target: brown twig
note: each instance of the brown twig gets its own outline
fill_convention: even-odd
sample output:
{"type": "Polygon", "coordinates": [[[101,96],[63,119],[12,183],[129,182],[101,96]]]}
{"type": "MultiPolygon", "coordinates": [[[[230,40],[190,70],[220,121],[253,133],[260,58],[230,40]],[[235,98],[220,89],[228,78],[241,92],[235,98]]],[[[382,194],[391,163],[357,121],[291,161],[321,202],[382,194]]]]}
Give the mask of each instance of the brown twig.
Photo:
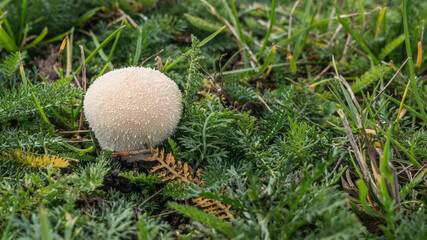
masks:
{"type": "MultiPolygon", "coordinates": [[[[348,138],[350,142],[350,144],[356,157],[356,159],[361,169],[363,174],[363,178],[366,184],[370,181],[372,181],[369,176],[370,176],[367,166],[363,158],[363,156],[358,147],[347,119],[342,109],[340,109],[337,111],[341,119],[348,138]]],[[[373,184],[371,185],[375,186],[377,185],[373,184]]]]}
{"type": "Polygon", "coordinates": [[[155,57],[164,51],[164,49],[163,49],[158,52],[145,59],[139,66],[140,67],[141,67],[149,60],[154,57],[155,57]]]}
{"type": "MultiPolygon", "coordinates": [[[[79,45],[80,51],[81,49],[82,67],[82,81],[84,94],[86,92],[87,86],[86,71],[85,58],[84,51],[84,47],[81,45],[79,45]]],[[[81,130],[83,126],[84,112],[85,111],[81,110],[80,115],[79,127],[78,130],[81,130]]],[[[83,102],[84,98],[84,96],[82,100],[83,102]]]]}
{"type": "Polygon", "coordinates": [[[410,58],[409,56],[400,67],[388,83],[383,88],[377,95],[373,100],[373,102],[377,101],[378,99],[381,95],[387,88],[397,76],[400,72],[401,70],[409,60],[410,58]]]}

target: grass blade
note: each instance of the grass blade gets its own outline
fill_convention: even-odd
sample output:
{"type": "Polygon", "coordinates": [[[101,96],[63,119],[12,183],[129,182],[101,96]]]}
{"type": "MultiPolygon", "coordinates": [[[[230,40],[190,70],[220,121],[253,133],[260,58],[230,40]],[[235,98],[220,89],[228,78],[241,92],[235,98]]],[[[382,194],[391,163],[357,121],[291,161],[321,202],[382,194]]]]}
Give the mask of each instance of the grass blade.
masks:
{"type": "MultiPolygon", "coordinates": [[[[384,18],[386,12],[386,8],[384,7],[385,8],[381,8],[377,21],[375,35],[374,39],[375,39],[376,42],[378,35],[381,24],[384,18]]],[[[384,25],[383,29],[385,27],[384,25]]]]}
{"type": "Polygon", "coordinates": [[[409,33],[407,17],[407,0],[402,0],[403,10],[403,18],[404,30],[406,47],[407,55],[410,59],[409,59],[408,63],[410,74],[410,80],[413,92],[415,96],[416,101],[420,110],[421,115],[424,122],[425,127],[427,127],[427,117],[425,112],[424,107],[419,94],[415,77],[414,66],[412,58],[412,54],[411,50],[409,33]]]}
{"type": "MultiPolygon", "coordinates": [[[[86,59],[86,63],[92,59],[98,52],[101,49],[115,37],[115,35],[119,33],[125,26],[121,26],[111,34],[95,49],[86,59]]],[[[76,76],[81,70],[82,69],[82,65],[80,65],[76,71],[74,73],[72,77],[76,76]]]]}
{"type": "MultiPolygon", "coordinates": [[[[260,51],[258,55],[257,63],[259,63],[260,60],[263,54],[269,39],[270,33],[271,35],[272,28],[274,24],[274,19],[276,3],[276,0],[272,0],[271,11],[269,22],[269,25],[268,30],[264,38],[264,41],[260,51]]],[[[235,9],[234,7],[233,10],[235,9]]],[[[234,2],[233,0],[232,2],[234,2]]]]}
{"type": "MultiPolygon", "coordinates": [[[[115,40],[111,49],[107,60],[105,61],[107,62],[103,69],[97,77],[100,77],[105,71],[108,65],[112,71],[112,69],[114,69],[113,65],[110,61],[113,55],[119,39],[121,34],[121,32],[120,30],[116,36],[115,40]]],[[[124,24],[124,20],[122,23],[122,27],[124,24]]]]}
{"type": "Polygon", "coordinates": [[[379,63],[379,62],[375,56],[369,48],[359,36],[359,35],[354,32],[352,28],[348,25],[348,23],[344,20],[338,15],[337,14],[337,19],[341,24],[347,31],[356,41],[368,55],[369,55],[376,65],[380,64],[379,63]]]}
{"type": "Polygon", "coordinates": [[[264,62],[260,69],[255,75],[254,77],[257,77],[264,73],[267,68],[273,59],[276,52],[276,46],[273,46],[268,56],[267,57],[266,61],[264,62]]]}
{"type": "Polygon", "coordinates": [[[97,7],[95,8],[94,8],[88,11],[79,18],[76,22],[75,26],[79,26],[81,25],[87,20],[92,17],[100,10],[101,10],[101,7],[97,7]]]}
{"type": "MultiPolygon", "coordinates": [[[[201,47],[210,41],[214,38],[226,28],[226,26],[223,26],[223,27],[219,29],[215,32],[209,36],[199,43],[199,47],[201,47]]],[[[180,62],[185,58],[185,56],[181,56],[178,58],[162,70],[164,71],[162,72],[166,72],[171,68],[180,62]]],[[[188,50],[185,54],[186,55],[188,54],[188,50]]]]}
{"type": "Polygon", "coordinates": [[[30,43],[23,48],[23,50],[29,49],[30,48],[38,44],[44,39],[48,32],[48,31],[47,27],[45,27],[39,36],[30,43]]]}
{"type": "Polygon", "coordinates": [[[138,66],[138,64],[142,48],[142,30],[139,30],[139,35],[137,39],[137,42],[136,49],[133,61],[133,65],[138,66]]]}
{"type": "Polygon", "coordinates": [[[23,0],[22,4],[21,15],[20,24],[18,40],[17,42],[20,43],[21,41],[25,41],[25,37],[24,39],[22,39],[23,35],[21,34],[23,31],[26,20],[26,16],[28,7],[28,0],[23,0]]]}
{"type": "Polygon", "coordinates": [[[19,49],[13,40],[4,29],[0,26],[0,44],[9,52],[15,52],[19,50],[19,49]]]}

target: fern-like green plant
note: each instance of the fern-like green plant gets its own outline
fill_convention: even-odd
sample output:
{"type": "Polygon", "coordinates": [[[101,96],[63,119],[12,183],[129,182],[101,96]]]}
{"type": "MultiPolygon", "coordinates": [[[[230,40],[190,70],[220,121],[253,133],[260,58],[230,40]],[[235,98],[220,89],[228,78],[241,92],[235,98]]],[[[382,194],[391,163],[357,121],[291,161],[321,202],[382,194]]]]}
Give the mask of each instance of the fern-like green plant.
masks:
{"type": "Polygon", "coordinates": [[[389,73],[391,70],[391,68],[385,65],[376,65],[371,67],[371,69],[366,72],[360,77],[356,78],[355,82],[353,83],[351,87],[353,92],[356,93],[364,90],[372,84],[383,78],[385,74],[389,73]]]}
{"type": "MultiPolygon", "coordinates": [[[[13,52],[6,56],[6,57],[0,65],[0,72],[4,74],[5,74],[6,77],[9,77],[17,71],[19,66],[19,52],[13,52]]],[[[21,56],[21,61],[23,58],[21,54],[21,56]]]]}
{"type": "Polygon", "coordinates": [[[0,97],[3,101],[0,101],[0,118],[2,122],[9,121],[13,119],[20,120],[35,116],[35,115],[39,114],[39,108],[34,100],[33,93],[37,98],[41,108],[46,113],[51,115],[54,114],[53,108],[69,103],[73,99],[82,97],[82,91],[74,87],[71,87],[69,83],[69,80],[46,84],[40,84],[34,85],[34,88],[25,87],[24,85],[20,85],[17,89],[13,88],[8,91],[0,92],[0,97]]]}
{"type": "Polygon", "coordinates": [[[168,206],[179,213],[183,214],[183,215],[192,219],[200,222],[216,230],[228,238],[231,239],[236,236],[236,234],[232,224],[224,220],[220,219],[214,215],[209,213],[206,213],[194,207],[186,205],[181,205],[174,202],[169,202],[168,206]]]}
{"type": "Polygon", "coordinates": [[[384,59],[397,47],[405,40],[405,36],[403,34],[399,36],[382,48],[380,53],[379,55],[379,59],[384,59]]]}
{"type": "Polygon", "coordinates": [[[191,15],[187,13],[184,14],[184,15],[187,20],[193,25],[198,28],[209,32],[214,32],[221,28],[223,26],[220,24],[215,22],[209,21],[207,21],[201,18],[194,16],[191,15]]]}
{"type": "Polygon", "coordinates": [[[122,173],[121,176],[126,178],[130,180],[129,181],[138,186],[147,186],[151,189],[154,190],[156,189],[155,184],[158,184],[162,182],[158,177],[153,174],[148,174],[142,173],[134,175],[134,173],[133,171],[129,171],[129,172],[122,173]]]}
{"type": "Polygon", "coordinates": [[[184,96],[185,101],[186,105],[190,105],[195,97],[202,82],[203,76],[199,70],[199,62],[204,58],[201,55],[199,44],[200,46],[200,41],[194,36],[192,36],[192,47],[188,53],[189,63],[189,67],[187,71],[186,81],[183,85],[185,89],[184,96]]]}

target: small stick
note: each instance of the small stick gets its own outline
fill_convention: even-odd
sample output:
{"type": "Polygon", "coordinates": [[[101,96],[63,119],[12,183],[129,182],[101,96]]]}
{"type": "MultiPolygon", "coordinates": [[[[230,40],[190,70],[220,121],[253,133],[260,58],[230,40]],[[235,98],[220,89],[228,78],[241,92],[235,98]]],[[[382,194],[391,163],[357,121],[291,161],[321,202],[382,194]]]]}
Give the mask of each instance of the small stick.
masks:
{"type": "Polygon", "coordinates": [[[81,91],[82,87],[79,81],[75,75],[73,78],[75,80],[76,84],[81,91]]]}
{"type": "Polygon", "coordinates": [[[262,103],[267,107],[270,112],[272,112],[271,108],[270,108],[266,102],[264,101],[260,95],[257,96],[258,98],[261,102],[262,103]]]}
{"type": "Polygon", "coordinates": [[[377,95],[374,99],[373,102],[377,101],[378,99],[385,90],[392,82],[394,80],[401,70],[409,60],[410,58],[409,56],[405,61],[400,67],[391,79],[377,95]]]}
{"type": "MultiPolygon", "coordinates": [[[[85,62],[84,47],[81,45],[79,45],[80,51],[81,49],[82,67],[82,78],[83,90],[85,94],[87,87],[86,70],[85,62]]],[[[79,127],[78,130],[81,130],[83,126],[84,112],[85,111],[81,110],[79,123],[79,127]]],[[[84,96],[82,100],[83,102],[84,98],[84,96]]]]}
{"type": "Polygon", "coordinates": [[[142,206],[147,202],[160,193],[163,189],[163,188],[161,189],[149,197],[145,200],[139,205],[138,204],[138,208],[142,208],[140,207],[142,206]]]}
{"type": "Polygon", "coordinates": [[[348,152],[349,151],[344,151],[340,157],[337,163],[332,171],[333,172],[335,172],[336,168],[337,169],[341,162],[348,152]]]}
{"type": "MultiPolygon", "coordinates": [[[[345,114],[342,109],[340,109],[337,111],[341,119],[348,138],[350,142],[350,144],[354,152],[357,161],[360,166],[363,173],[363,178],[366,183],[368,183],[370,179],[368,169],[366,164],[363,158],[363,156],[359,149],[357,145],[345,114]]],[[[372,185],[375,186],[374,182],[372,185]]]]}
{"type": "Polygon", "coordinates": [[[140,67],[141,67],[149,60],[154,57],[155,57],[164,51],[164,49],[161,50],[155,54],[154,54],[151,56],[145,59],[139,66],[140,67]]]}

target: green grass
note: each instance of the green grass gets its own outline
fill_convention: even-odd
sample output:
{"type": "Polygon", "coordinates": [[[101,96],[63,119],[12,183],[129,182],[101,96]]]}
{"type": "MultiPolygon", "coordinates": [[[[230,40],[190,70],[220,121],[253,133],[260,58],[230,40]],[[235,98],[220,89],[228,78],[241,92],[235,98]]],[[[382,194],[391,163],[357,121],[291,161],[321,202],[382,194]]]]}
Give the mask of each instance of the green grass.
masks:
{"type": "Polygon", "coordinates": [[[427,89],[426,38],[427,4],[422,1],[392,0],[380,5],[374,1],[299,1],[294,10],[294,1],[223,0],[205,1],[108,0],[104,1],[81,0],[75,1],[1,1],[0,38],[0,234],[3,239],[423,239],[427,234],[426,184],[427,148],[427,89]],[[182,92],[184,109],[175,133],[156,147],[165,153],[163,157],[148,149],[134,161],[126,160],[125,154],[102,150],[83,113],[84,87],[112,69],[141,65],[146,67],[157,68],[178,84],[182,92]],[[58,162],[47,167],[46,160],[58,162]],[[153,169],[156,163],[167,167],[153,169]]]}

